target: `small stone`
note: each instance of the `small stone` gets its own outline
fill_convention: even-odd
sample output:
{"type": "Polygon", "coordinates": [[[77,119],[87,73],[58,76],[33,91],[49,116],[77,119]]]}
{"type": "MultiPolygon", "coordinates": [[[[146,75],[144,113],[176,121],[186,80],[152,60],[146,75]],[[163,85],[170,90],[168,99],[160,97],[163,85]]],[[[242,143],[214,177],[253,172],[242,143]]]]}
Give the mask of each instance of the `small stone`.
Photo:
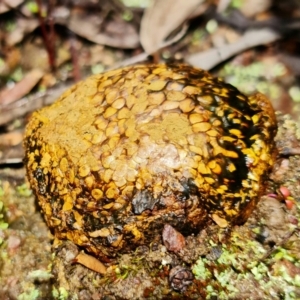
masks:
{"type": "Polygon", "coordinates": [[[279,189],[279,190],[283,196],[285,198],[286,198],[290,196],[290,190],[286,187],[285,186],[281,186],[279,189]]]}
{"type": "Polygon", "coordinates": [[[164,245],[165,245],[168,250],[174,252],[178,252],[184,248],[185,246],[185,240],[184,236],[170,225],[168,224],[167,223],[164,227],[162,235],[164,245]]]}
{"type": "Polygon", "coordinates": [[[188,269],[182,266],[180,266],[178,265],[170,270],[169,277],[169,281],[171,286],[173,290],[182,292],[186,290],[186,289],[192,282],[194,277],[191,271],[188,269]]]}
{"type": "Polygon", "coordinates": [[[13,250],[19,247],[21,243],[21,239],[19,237],[12,235],[11,234],[8,238],[8,249],[13,250]]]}

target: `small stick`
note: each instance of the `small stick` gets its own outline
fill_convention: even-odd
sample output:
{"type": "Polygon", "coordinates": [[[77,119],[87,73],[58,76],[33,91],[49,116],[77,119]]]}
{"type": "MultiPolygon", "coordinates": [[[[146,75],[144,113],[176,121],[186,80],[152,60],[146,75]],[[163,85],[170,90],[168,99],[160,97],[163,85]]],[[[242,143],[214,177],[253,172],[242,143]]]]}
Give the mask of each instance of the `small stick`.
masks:
{"type": "MultiPolygon", "coordinates": [[[[50,35],[48,35],[48,34],[45,23],[45,19],[42,15],[42,5],[41,0],[36,0],[36,2],[38,6],[38,16],[41,29],[43,38],[48,54],[49,65],[50,65],[52,72],[55,68],[55,64],[54,45],[54,29],[53,18],[50,18],[50,35]]],[[[52,10],[52,6],[53,2],[51,0],[48,7],[48,16],[49,16],[52,10]]]]}

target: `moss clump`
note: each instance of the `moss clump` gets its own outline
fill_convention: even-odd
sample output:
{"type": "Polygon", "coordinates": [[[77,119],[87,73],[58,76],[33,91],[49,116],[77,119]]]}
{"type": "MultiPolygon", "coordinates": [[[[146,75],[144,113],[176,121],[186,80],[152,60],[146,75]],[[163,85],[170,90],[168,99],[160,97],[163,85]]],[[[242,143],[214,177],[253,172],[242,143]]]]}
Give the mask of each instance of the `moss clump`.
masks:
{"type": "MultiPolygon", "coordinates": [[[[54,286],[52,292],[52,294],[53,298],[56,299],[60,300],[64,300],[68,299],[69,295],[69,294],[66,290],[65,288],[61,287],[58,289],[57,290],[54,286]]],[[[71,298],[73,299],[77,299],[77,297],[75,298],[71,298]]]]}

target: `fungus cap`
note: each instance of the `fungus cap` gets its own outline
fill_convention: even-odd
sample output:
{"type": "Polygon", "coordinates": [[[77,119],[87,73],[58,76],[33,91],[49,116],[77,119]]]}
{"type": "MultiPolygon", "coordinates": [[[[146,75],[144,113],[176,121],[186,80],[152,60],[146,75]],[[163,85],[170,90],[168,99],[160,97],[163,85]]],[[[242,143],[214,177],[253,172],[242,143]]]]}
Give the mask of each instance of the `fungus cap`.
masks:
{"type": "Polygon", "coordinates": [[[274,139],[277,127],[273,109],[268,99],[260,93],[247,97],[234,87],[212,76],[208,72],[185,65],[150,64],[127,67],[92,76],[69,89],[53,104],[34,113],[28,123],[24,137],[25,159],[28,177],[47,222],[57,238],[70,240],[100,257],[113,256],[120,252],[127,252],[144,243],[150,244],[156,236],[161,234],[164,224],[168,223],[183,233],[196,232],[211,219],[223,227],[233,224],[241,224],[248,218],[263,191],[268,172],[273,163],[275,150],[274,139]]]}

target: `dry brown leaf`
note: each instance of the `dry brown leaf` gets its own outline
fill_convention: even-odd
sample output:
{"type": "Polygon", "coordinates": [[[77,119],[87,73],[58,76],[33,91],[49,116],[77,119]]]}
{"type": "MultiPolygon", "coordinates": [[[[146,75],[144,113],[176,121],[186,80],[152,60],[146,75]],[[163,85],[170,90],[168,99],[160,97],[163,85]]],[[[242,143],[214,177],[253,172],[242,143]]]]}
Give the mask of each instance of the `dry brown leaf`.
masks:
{"type": "Polygon", "coordinates": [[[152,54],[163,46],[163,43],[168,36],[175,30],[179,28],[193,13],[198,6],[204,2],[204,0],[191,0],[187,1],[183,0],[153,0],[150,6],[146,9],[141,22],[140,36],[140,40],[143,47],[146,53],[152,54]]]}
{"type": "Polygon", "coordinates": [[[23,131],[19,130],[14,131],[2,134],[0,134],[0,165],[11,164],[17,164],[22,163],[22,162],[24,155],[24,151],[22,145],[23,135],[23,131]]]}
{"type": "MultiPolygon", "coordinates": [[[[98,44],[121,48],[125,49],[130,48],[135,49],[139,44],[139,39],[138,34],[135,28],[132,24],[121,19],[116,17],[116,18],[109,22],[105,22],[105,26],[103,25],[103,21],[98,14],[89,13],[88,15],[83,13],[79,11],[74,11],[71,15],[67,24],[65,24],[68,28],[78,35],[98,44]]],[[[58,20],[59,24],[62,22],[58,20]]]]}
{"type": "Polygon", "coordinates": [[[34,30],[39,26],[39,22],[38,19],[32,19],[28,18],[18,17],[18,18],[14,24],[15,28],[7,34],[6,40],[6,44],[10,46],[12,46],[22,41],[25,35],[32,32],[34,30]]]}
{"type": "Polygon", "coordinates": [[[22,132],[18,130],[15,131],[2,134],[0,134],[0,146],[15,146],[21,143],[23,138],[23,132],[22,132]]]}
{"type": "Polygon", "coordinates": [[[239,8],[240,12],[241,12],[248,18],[253,18],[259,14],[260,14],[267,11],[270,7],[272,5],[272,1],[270,0],[247,0],[245,1],[241,1],[241,5],[239,8]]]}
{"type": "Polygon", "coordinates": [[[231,0],[219,0],[218,4],[217,5],[217,12],[220,13],[224,12],[227,9],[231,2],[231,0]]]}
{"type": "Polygon", "coordinates": [[[25,75],[23,79],[19,82],[15,84],[12,88],[7,88],[1,91],[0,92],[0,104],[2,105],[6,105],[18,100],[31,91],[31,90],[39,81],[42,77],[44,73],[39,69],[34,69],[25,75]]]}
{"type": "Polygon", "coordinates": [[[23,162],[24,152],[22,145],[22,143],[17,144],[19,145],[13,146],[5,146],[7,147],[1,146],[0,157],[0,165],[13,164],[19,164],[23,162]]]}
{"type": "Polygon", "coordinates": [[[92,270],[96,272],[101,274],[105,274],[107,269],[106,268],[99,260],[94,257],[90,255],[85,254],[84,252],[80,252],[76,257],[75,259],[77,263],[79,263],[92,270]]]}
{"type": "Polygon", "coordinates": [[[19,5],[25,1],[23,0],[1,0],[0,3],[0,14],[3,13],[4,13],[12,9],[17,7],[19,5]]]}
{"type": "Polygon", "coordinates": [[[7,76],[9,77],[17,67],[20,63],[21,56],[21,52],[20,49],[16,48],[11,48],[10,50],[5,53],[5,59],[3,60],[3,64],[1,64],[0,69],[0,76],[2,77],[7,76]]]}

